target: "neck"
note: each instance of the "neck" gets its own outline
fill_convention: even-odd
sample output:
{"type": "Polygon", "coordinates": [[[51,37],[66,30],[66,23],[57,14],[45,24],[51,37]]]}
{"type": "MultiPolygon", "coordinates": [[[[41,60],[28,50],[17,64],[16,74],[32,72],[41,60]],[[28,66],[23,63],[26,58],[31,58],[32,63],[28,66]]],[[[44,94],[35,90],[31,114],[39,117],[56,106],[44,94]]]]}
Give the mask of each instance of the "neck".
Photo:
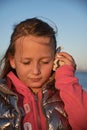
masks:
{"type": "Polygon", "coordinates": [[[33,93],[37,94],[40,90],[41,91],[42,88],[31,88],[32,92],[33,90],[33,93]]]}

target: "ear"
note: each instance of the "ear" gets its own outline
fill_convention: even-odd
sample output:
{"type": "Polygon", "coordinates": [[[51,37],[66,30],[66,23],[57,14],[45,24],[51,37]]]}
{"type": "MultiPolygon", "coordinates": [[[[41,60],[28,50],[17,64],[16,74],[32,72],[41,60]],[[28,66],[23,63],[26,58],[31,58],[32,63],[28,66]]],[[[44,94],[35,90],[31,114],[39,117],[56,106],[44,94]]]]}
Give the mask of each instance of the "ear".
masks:
{"type": "Polygon", "coordinates": [[[9,56],[9,61],[12,68],[15,69],[16,68],[15,64],[15,60],[14,56],[9,55],[11,56],[9,56]]]}

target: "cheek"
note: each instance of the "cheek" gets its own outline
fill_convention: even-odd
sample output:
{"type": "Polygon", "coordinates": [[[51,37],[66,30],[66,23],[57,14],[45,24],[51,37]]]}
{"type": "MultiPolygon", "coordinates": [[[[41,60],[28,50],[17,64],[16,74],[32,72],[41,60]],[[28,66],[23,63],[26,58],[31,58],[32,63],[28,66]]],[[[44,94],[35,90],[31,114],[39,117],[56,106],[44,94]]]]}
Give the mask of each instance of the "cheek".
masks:
{"type": "Polygon", "coordinates": [[[21,65],[16,65],[16,68],[15,68],[17,75],[21,80],[22,77],[26,77],[27,73],[27,71],[26,67],[24,67],[20,64],[21,65]]]}
{"type": "Polygon", "coordinates": [[[20,80],[25,83],[27,79],[27,74],[28,76],[27,71],[25,71],[22,69],[23,70],[19,69],[17,70],[16,71],[17,75],[20,80]]]}
{"type": "Polygon", "coordinates": [[[52,64],[48,66],[45,68],[45,66],[42,70],[42,72],[45,77],[49,77],[51,74],[53,65],[52,64]]]}

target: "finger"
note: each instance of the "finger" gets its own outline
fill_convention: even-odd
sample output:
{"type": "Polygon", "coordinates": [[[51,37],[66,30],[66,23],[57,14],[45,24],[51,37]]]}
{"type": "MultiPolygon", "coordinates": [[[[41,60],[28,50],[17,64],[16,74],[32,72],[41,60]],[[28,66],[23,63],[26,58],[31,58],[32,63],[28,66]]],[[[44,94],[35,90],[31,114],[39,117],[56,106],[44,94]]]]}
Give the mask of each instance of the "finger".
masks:
{"type": "Polygon", "coordinates": [[[74,60],[72,56],[69,54],[65,52],[61,52],[56,55],[59,56],[57,55],[62,56],[66,58],[71,61],[73,61],[74,60]]]}
{"type": "Polygon", "coordinates": [[[64,57],[59,57],[59,61],[64,62],[64,64],[72,65],[74,63],[68,59],[64,57]]]}
{"type": "Polygon", "coordinates": [[[75,61],[71,55],[65,52],[59,52],[61,53],[57,54],[58,59],[60,59],[61,55],[62,56],[66,58],[71,62],[72,62],[73,66],[75,66],[76,69],[76,65],[75,61]]]}
{"type": "Polygon", "coordinates": [[[74,60],[72,56],[66,52],[61,52],[57,54],[57,56],[60,60],[61,57],[65,57],[63,58],[70,60],[68,61],[74,62],[74,60]]]}
{"type": "Polygon", "coordinates": [[[76,69],[76,64],[72,56],[69,54],[65,52],[61,52],[57,53],[55,57],[56,61],[58,60],[58,63],[56,62],[57,65],[59,62],[59,66],[61,66],[65,64],[70,65],[71,65],[75,68],[73,69],[76,69]]]}

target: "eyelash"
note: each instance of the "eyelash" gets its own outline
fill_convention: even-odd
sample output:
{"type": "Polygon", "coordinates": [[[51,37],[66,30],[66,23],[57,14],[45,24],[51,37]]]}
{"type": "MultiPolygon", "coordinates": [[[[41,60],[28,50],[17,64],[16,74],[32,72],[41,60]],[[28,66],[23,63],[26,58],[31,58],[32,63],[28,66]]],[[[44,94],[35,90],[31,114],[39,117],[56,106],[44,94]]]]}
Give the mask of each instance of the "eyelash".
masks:
{"type": "Polygon", "coordinates": [[[23,62],[24,65],[26,65],[30,64],[30,62],[23,62]]]}
{"type": "Polygon", "coordinates": [[[47,61],[42,61],[42,63],[46,64],[50,63],[47,61]]]}
{"type": "MultiPolygon", "coordinates": [[[[39,61],[43,64],[48,64],[50,62],[48,61],[39,61]]],[[[25,65],[28,65],[32,62],[29,61],[27,62],[21,62],[25,65]]]]}

